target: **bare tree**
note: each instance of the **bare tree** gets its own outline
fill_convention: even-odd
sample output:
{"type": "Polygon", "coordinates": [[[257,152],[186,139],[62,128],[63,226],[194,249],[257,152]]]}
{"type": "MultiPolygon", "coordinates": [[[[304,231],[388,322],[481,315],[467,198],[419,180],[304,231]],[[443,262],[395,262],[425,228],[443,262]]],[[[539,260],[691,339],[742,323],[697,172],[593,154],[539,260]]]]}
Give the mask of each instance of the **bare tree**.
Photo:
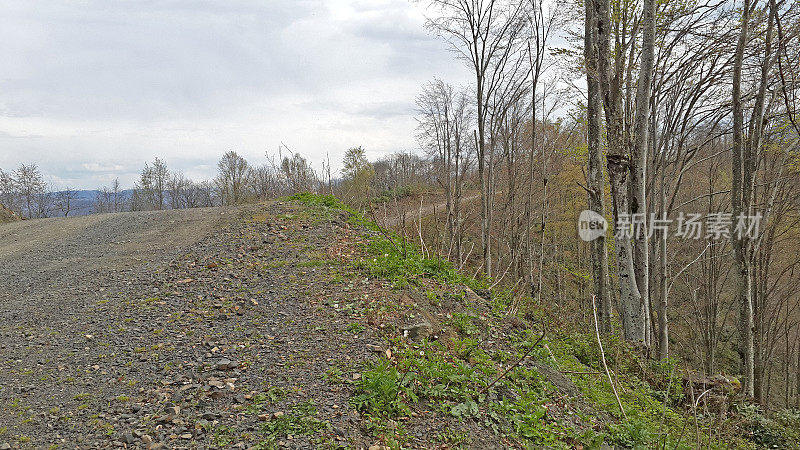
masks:
{"type": "Polygon", "coordinates": [[[131,201],[131,208],[135,210],[142,210],[146,209],[155,210],[159,210],[164,209],[167,186],[170,176],[170,174],[165,162],[159,158],[156,157],[152,165],[146,163],[140,175],[140,179],[134,187],[134,192],[131,201]]]}
{"type": "Polygon", "coordinates": [[[70,188],[66,188],[62,190],[57,192],[56,191],[54,200],[56,208],[67,217],[70,211],[74,200],[78,198],[78,192],[70,188]]]}
{"type": "Polygon", "coordinates": [[[280,166],[280,171],[284,180],[286,193],[309,192],[313,190],[316,180],[316,176],[313,170],[305,159],[298,153],[293,153],[289,156],[286,156],[281,159],[280,166]]]}
{"type": "Polygon", "coordinates": [[[46,207],[50,197],[46,195],[47,191],[47,185],[43,177],[36,164],[32,163],[30,164],[21,164],[14,172],[13,178],[24,206],[26,214],[28,218],[41,217],[42,209],[46,207]],[[37,205],[38,200],[42,205],[37,205]]]}
{"type": "Polygon", "coordinates": [[[0,169],[0,203],[8,209],[19,213],[17,202],[19,195],[17,183],[12,173],[6,172],[0,169]]]}
{"type": "MultiPolygon", "coordinates": [[[[737,43],[733,68],[733,134],[731,204],[733,217],[738,218],[752,215],[757,157],[762,141],[768,78],[774,57],[771,53],[772,49],[773,27],[777,10],[773,1],[770,5],[768,22],[764,44],[764,53],[748,131],[746,136],[744,118],[744,100],[742,94],[742,74],[746,48],[748,44],[751,15],[757,3],[751,4],[750,0],[744,0],[741,29],[737,43]]],[[[755,395],[754,351],[754,315],[751,256],[754,244],[745,233],[731,233],[731,239],[736,267],[737,297],[740,309],[739,329],[740,333],[740,353],[742,361],[744,381],[743,392],[751,397],[755,395]]]]}
{"type": "Polygon", "coordinates": [[[526,3],[496,0],[432,0],[431,5],[438,10],[438,16],[427,21],[426,26],[449,43],[458,56],[470,67],[475,77],[474,91],[477,116],[476,144],[478,173],[481,189],[481,235],[483,255],[483,269],[488,275],[492,275],[490,227],[491,223],[491,173],[487,173],[487,142],[489,122],[489,102],[509,74],[517,72],[522,68],[526,20],[525,7],[526,3]]]}
{"type": "Polygon", "coordinates": [[[222,204],[227,205],[233,205],[244,201],[247,195],[247,178],[249,171],[249,165],[246,160],[234,151],[228,151],[223,156],[218,163],[218,174],[215,180],[222,204]]]}
{"type": "MultiPolygon", "coordinates": [[[[601,104],[598,65],[597,21],[594,0],[585,0],[585,26],[584,51],[587,79],[587,133],[588,155],[588,208],[605,218],[605,183],[602,165],[601,126],[602,102],[601,104]]],[[[591,242],[591,261],[595,298],[599,300],[599,328],[604,333],[609,333],[611,329],[611,317],[612,309],[608,283],[608,257],[605,236],[601,235],[591,242]]]]}
{"type": "Polygon", "coordinates": [[[606,120],[608,150],[606,158],[610,182],[615,224],[615,243],[620,304],[624,338],[648,348],[651,343],[651,322],[646,284],[648,266],[642,255],[633,243],[646,250],[647,229],[646,208],[639,198],[643,193],[644,185],[641,179],[646,167],[646,160],[642,156],[644,149],[639,147],[647,142],[647,125],[649,121],[649,92],[653,69],[654,25],[655,0],[644,0],[642,23],[644,30],[642,42],[642,62],[639,72],[635,109],[635,149],[630,151],[626,134],[625,105],[629,104],[624,97],[623,84],[630,75],[624,72],[626,59],[628,68],[633,64],[633,43],[640,23],[633,26],[629,36],[625,35],[629,23],[634,21],[627,8],[616,4],[614,14],[610,0],[595,0],[594,5],[597,22],[598,62],[598,72],[606,120]],[[609,48],[614,32],[614,49],[609,48]],[[630,236],[632,222],[638,223],[632,229],[634,236],[630,236]]]}

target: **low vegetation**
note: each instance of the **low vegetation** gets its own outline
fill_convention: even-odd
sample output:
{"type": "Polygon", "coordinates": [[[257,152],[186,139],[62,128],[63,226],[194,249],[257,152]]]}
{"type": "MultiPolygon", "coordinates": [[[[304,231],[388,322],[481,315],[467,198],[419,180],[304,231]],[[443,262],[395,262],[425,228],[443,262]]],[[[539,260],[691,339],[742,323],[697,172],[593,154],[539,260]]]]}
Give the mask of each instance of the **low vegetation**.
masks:
{"type": "MultiPolygon", "coordinates": [[[[383,332],[389,352],[374,360],[354,383],[351,405],[361,412],[369,430],[389,447],[401,448],[408,439],[407,426],[417,418],[434,416],[461,425],[462,434],[442,432],[441,439],[456,446],[471,447],[471,436],[481,434],[475,429],[490,430],[504,443],[531,448],[599,448],[604,444],[627,448],[711,448],[798,447],[798,414],[788,410],[771,419],[733,391],[721,396],[710,389],[702,400],[700,392],[687,392],[687,368],[675,358],[658,362],[644,358],[620,338],[620,330],[602,338],[604,353],[600,351],[595,333],[568,323],[563,314],[553,308],[496,289],[486,294],[492,301],[474,295],[473,289],[483,292],[490,280],[473,280],[458,273],[449,262],[423,257],[415,246],[383,230],[332,197],[301,194],[290,198],[315,208],[319,218],[329,219],[344,211],[349,223],[363,227],[362,254],[352,262],[352,267],[371,277],[380,277],[399,292],[427,289],[428,310],[446,314],[441,334],[412,342],[396,330],[383,332]],[[601,358],[605,357],[614,385],[608,381],[601,358]],[[710,400],[726,402],[724,412],[710,400]],[[518,305],[515,314],[506,314],[513,304],[518,305]],[[439,307],[444,296],[450,308],[439,307]],[[465,286],[473,296],[464,295],[465,286]]],[[[328,376],[341,381],[341,374],[333,370],[328,376]]]]}

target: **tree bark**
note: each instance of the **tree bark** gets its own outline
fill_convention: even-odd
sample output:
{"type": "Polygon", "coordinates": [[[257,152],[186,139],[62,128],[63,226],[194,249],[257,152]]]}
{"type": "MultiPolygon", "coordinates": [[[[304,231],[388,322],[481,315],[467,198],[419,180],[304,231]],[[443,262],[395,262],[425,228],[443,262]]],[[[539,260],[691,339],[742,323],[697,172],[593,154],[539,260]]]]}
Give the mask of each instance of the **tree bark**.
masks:
{"type": "MultiPolygon", "coordinates": [[[[734,58],[732,95],[733,99],[733,135],[731,204],[733,217],[738,217],[749,209],[748,198],[744,193],[748,170],[746,169],[748,154],[744,140],[744,117],[741,91],[742,69],[750,18],[750,0],[744,0],[741,30],[739,35],[734,58]]],[[[750,265],[749,259],[746,253],[746,244],[743,238],[732,233],[731,238],[734,251],[736,290],[737,301],[739,305],[739,332],[740,336],[739,351],[742,362],[743,393],[751,398],[754,394],[754,328],[750,265]]]]}
{"type": "MultiPolygon", "coordinates": [[[[588,181],[589,186],[588,201],[589,209],[605,217],[604,182],[602,163],[601,132],[601,104],[597,56],[597,30],[594,0],[586,0],[585,11],[585,29],[584,54],[586,62],[587,80],[588,181]]],[[[611,302],[608,290],[608,259],[605,236],[601,236],[591,242],[591,254],[592,276],[594,287],[594,293],[599,302],[599,327],[601,332],[606,334],[611,332],[611,302]]]]}
{"type": "Polygon", "coordinates": [[[650,317],[649,282],[649,241],[647,225],[649,221],[645,188],[648,154],[647,149],[648,139],[651,89],[653,74],[655,28],[655,0],[644,0],[642,16],[642,28],[643,32],[639,76],[635,100],[634,142],[631,153],[631,177],[630,181],[632,194],[630,213],[634,215],[639,215],[642,219],[639,231],[635,233],[634,238],[633,252],[635,277],[645,315],[645,340],[648,347],[652,345],[651,338],[652,334],[650,317]]]}
{"type": "Polygon", "coordinates": [[[606,119],[608,148],[606,159],[609,175],[612,197],[619,293],[619,301],[624,337],[627,341],[646,347],[649,341],[647,324],[650,320],[637,284],[633,258],[632,241],[623,230],[616,230],[621,218],[630,212],[627,178],[631,170],[631,164],[625,150],[623,110],[620,87],[622,65],[617,63],[613,83],[611,78],[610,47],[611,24],[610,7],[610,0],[597,0],[596,6],[598,49],[598,63],[600,83],[606,119]]]}

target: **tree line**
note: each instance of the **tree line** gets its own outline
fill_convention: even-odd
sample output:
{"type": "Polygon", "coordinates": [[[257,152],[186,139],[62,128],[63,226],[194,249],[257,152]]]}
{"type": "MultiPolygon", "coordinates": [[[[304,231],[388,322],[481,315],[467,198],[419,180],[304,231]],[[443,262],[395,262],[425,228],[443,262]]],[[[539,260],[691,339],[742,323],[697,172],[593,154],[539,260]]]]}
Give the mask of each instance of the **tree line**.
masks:
{"type": "Polygon", "coordinates": [[[77,194],[75,190],[67,188],[56,192],[51,184],[47,182],[36,164],[32,163],[22,164],[12,171],[5,171],[0,167],[0,204],[20,216],[28,218],[38,218],[49,217],[55,214],[67,216],[72,211],[77,194]]]}
{"type": "Polygon", "coordinates": [[[700,372],[738,374],[744,394],[770,409],[800,405],[800,299],[793,288],[800,279],[800,133],[798,111],[800,64],[800,6],[790,1],[690,2],[657,2],[653,0],[588,0],[578,3],[508,0],[432,0],[426,27],[446,42],[472,73],[470,85],[456,86],[437,78],[424,86],[418,99],[419,143],[428,156],[434,181],[443,191],[444,207],[434,220],[417,219],[409,233],[458,265],[487,275],[517,293],[508,310],[523,313],[529,303],[572,305],[576,322],[597,320],[604,334],[616,333],[655,360],[679,356],[700,372]],[[591,210],[608,221],[608,233],[586,243],[575,236],[575,229],[581,209],[591,210]]]}

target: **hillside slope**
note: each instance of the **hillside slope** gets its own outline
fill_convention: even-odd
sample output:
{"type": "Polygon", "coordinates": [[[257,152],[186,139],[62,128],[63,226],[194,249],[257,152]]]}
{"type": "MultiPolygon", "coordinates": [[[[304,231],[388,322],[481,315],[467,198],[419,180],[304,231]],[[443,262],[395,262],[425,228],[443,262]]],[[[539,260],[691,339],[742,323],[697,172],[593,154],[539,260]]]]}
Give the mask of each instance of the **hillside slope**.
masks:
{"type": "Polygon", "coordinates": [[[610,340],[607,350],[628,419],[624,419],[599,366],[599,355],[590,333],[575,333],[544,310],[527,321],[503,315],[511,300],[502,293],[487,294],[480,282],[459,276],[447,263],[420,257],[414,250],[346,211],[333,199],[304,195],[295,202],[277,202],[228,210],[213,209],[117,214],[26,222],[0,227],[0,278],[11,281],[0,286],[0,445],[24,448],[58,447],[347,448],[598,448],[605,446],[692,448],[697,442],[746,447],[750,444],[721,425],[686,415],[678,376],[671,365],[645,366],[623,346],[610,340]]]}

